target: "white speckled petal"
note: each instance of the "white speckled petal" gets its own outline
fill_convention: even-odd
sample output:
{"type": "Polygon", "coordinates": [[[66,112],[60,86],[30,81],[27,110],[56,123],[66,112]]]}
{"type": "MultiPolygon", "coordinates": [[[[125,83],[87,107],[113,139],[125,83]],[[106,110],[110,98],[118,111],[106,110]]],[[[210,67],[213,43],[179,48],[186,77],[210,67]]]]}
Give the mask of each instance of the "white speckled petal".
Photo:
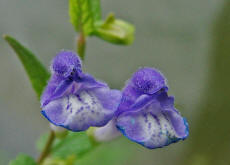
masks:
{"type": "Polygon", "coordinates": [[[83,131],[87,129],[91,126],[104,126],[112,118],[115,111],[120,101],[113,101],[113,105],[108,108],[103,104],[103,98],[108,99],[108,97],[120,99],[121,95],[118,91],[111,90],[108,88],[101,90],[100,88],[93,90],[86,91],[82,91],[78,94],[71,94],[58,99],[52,101],[44,107],[42,113],[49,121],[58,126],[61,126],[70,130],[75,131],[83,131]]]}
{"type": "MultiPolygon", "coordinates": [[[[130,112],[124,113],[117,118],[117,126],[125,136],[131,140],[151,149],[165,146],[182,139],[185,138],[178,135],[175,129],[169,116],[160,109],[161,108],[159,104],[160,103],[155,102],[145,107],[142,111],[130,112]]],[[[187,129],[186,122],[176,111],[171,111],[175,116],[179,117],[183,120],[184,124],[184,132],[187,129]]]]}

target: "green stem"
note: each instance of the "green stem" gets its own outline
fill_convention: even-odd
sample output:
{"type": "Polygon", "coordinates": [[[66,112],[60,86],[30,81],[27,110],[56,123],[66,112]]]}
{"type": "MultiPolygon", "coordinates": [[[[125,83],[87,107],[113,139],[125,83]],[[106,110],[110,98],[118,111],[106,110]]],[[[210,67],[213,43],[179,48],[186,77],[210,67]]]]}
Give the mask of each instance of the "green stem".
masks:
{"type": "Polygon", "coordinates": [[[55,132],[51,130],[50,133],[49,137],[45,146],[39,157],[37,161],[38,164],[41,164],[48,155],[49,155],[51,147],[55,139],[55,132]]]}
{"type": "Polygon", "coordinates": [[[86,43],[86,39],[84,34],[84,30],[82,20],[82,5],[80,0],[78,0],[79,8],[79,21],[78,19],[79,23],[79,36],[77,42],[77,51],[79,55],[82,60],[83,62],[84,60],[85,53],[86,43]]]}
{"type": "Polygon", "coordinates": [[[77,51],[79,55],[83,62],[84,58],[86,45],[86,40],[83,32],[80,32],[79,37],[77,41],[77,51]]]}

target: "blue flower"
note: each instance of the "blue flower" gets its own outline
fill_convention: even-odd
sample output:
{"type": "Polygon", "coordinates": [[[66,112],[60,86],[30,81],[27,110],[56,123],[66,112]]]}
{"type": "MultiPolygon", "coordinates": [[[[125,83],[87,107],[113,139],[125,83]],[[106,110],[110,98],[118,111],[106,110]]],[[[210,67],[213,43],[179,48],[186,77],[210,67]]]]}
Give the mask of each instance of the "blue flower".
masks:
{"type": "Polygon", "coordinates": [[[189,134],[188,129],[188,125],[186,121],[174,107],[174,99],[172,96],[168,96],[167,93],[168,88],[164,77],[158,70],[150,68],[140,68],[127,83],[123,90],[121,102],[118,109],[115,114],[116,126],[127,138],[144,146],[151,149],[163,147],[180,140],[184,140],[189,134]]]}
{"type": "Polygon", "coordinates": [[[168,88],[164,77],[158,70],[150,68],[142,68],[137,71],[127,83],[123,90],[121,102],[116,112],[114,117],[106,126],[94,129],[94,136],[95,140],[100,141],[108,141],[120,136],[120,132],[129,139],[150,149],[159,148],[184,139],[188,136],[188,125],[186,121],[174,107],[174,99],[172,96],[168,96],[167,93],[168,88]]]}
{"type": "Polygon", "coordinates": [[[81,62],[79,58],[74,52],[70,51],[60,51],[57,55],[53,60],[51,66],[52,75],[44,92],[41,98],[41,105],[42,109],[41,113],[52,123],[57,126],[61,126],[72,131],[83,131],[87,129],[91,126],[100,127],[105,125],[113,118],[114,114],[117,109],[120,102],[121,96],[121,92],[117,90],[111,90],[108,85],[102,82],[95,80],[92,76],[88,74],[83,72],[81,66],[81,62]]]}

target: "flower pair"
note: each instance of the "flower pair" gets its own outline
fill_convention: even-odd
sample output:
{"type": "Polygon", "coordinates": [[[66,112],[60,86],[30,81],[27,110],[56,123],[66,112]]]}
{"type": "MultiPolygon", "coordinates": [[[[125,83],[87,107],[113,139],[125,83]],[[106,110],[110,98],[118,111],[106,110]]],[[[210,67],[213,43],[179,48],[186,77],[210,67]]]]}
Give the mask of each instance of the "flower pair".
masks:
{"type": "Polygon", "coordinates": [[[84,131],[91,127],[98,127],[97,132],[102,135],[106,135],[112,137],[119,135],[118,130],[129,139],[142,145],[148,148],[159,148],[182,139],[185,139],[188,135],[188,126],[186,121],[174,107],[174,98],[167,95],[168,88],[164,76],[157,70],[150,68],[140,68],[127,83],[122,92],[118,90],[111,90],[106,83],[95,80],[91,75],[84,73],[81,68],[81,62],[78,56],[74,53],[70,51],[61,51],[53,60],[51,67],[52,76],[41,98],[42,114],[54,125],[63,127],[72,131],[84,131]]]}

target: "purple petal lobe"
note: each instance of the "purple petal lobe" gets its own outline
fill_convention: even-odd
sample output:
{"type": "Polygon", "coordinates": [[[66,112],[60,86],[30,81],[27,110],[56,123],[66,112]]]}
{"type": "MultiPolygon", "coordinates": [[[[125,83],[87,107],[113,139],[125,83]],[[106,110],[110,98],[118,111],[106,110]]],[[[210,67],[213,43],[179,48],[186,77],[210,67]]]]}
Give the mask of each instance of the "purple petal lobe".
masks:
{"type": "Polygon", "coordinates": [[[162,74],[157,70],[152,68],[142,68],[137,71],[137,72],[133,74],[132,78],[128,81],[122,93],[122,99],[119,108],[118,112],[125,111],[131,107],[136,101],[140,96],[145,95],[157,95],[161,93],[161,92],[165,92],[168,90],[166,82],[166,80],[162,74]]]}
{"type": "Polygon", "coordinates": [[[116,91],[113,91],[107,88],[107,90],[103,89],[99,89],[90,91],[83,91],[80,93],[75,95],[73,94],[67,95],[61,98],[52,101],[45,106],[43,108],[42,112],[47,119],[57,126],[61,126],[73,131],[83,131],[87,129],[91,126],[104,126],[112,118],[115,111],[118,106],[119,101],[114,101],[109,108],[103,105],[104,99],[112,98],[116,96],[116,99],[119,99],[121,94],[116,91]],[[108,92],[105,94],[103,93],[108,92]],[[106,94],[109,93],[109,95],[106,94]]]}
{"type": "Polygon", "coordinates": [[[48,84],[43,92],[42,96],[41,97],[41,105],[43,106],[48,103],[51,97],[60,84],[63,79],[60,77],[56,75],[52,75],[48,83],[48,84]]]}
{"type": "Polygon", "coordinates": [[[123,113],[117,117],[117,126],[125,136],[131,140],[136,142],[148,148],[157,148],[165,146],[182,139],[185,139],[188,135],[188,127],[185,121],[180,115],[172,106],[167,108],[161,105],[158,99],[155,98],[150,102],[141,108],[137,110],[132,111],[128,111],[123,113]]]}
{"type": "Polygon", "coordinates": [[[186,138],[189,134],[188,129],[188,125],[186,121],[174,107],[174,98],[167,95],[168,88],[166,84],[166,80],[162,74],[155,69],[151,68],[142,68],[138,70],[128,82],[123,90],[121,102],[115,114],[116,124],[117,128],[129,139],[151,149],[156,148],[162,147],[186,138]]]}
{"type": "Polygon", "coordinates": [[[166,81],[164,77],[158,70],[151,68],[141,68],[133,75],[132,80],[131,80],[135,89],[143,93],[149,94],[153,94],[155,93],[161,89],[165,87],[166,87],[166,81]]]}
{"type": "Polygon", "coordinates": [[[81,62],[79,58],[75,53],[71,51],[67,51],[63,50],[64,51],[59,52],[55,58],[53,59],[51,68],[53,72],[59,75],[64,77],[68,77],[71,74],[73,74],[73,71],[81,72],[81,62]]]}

